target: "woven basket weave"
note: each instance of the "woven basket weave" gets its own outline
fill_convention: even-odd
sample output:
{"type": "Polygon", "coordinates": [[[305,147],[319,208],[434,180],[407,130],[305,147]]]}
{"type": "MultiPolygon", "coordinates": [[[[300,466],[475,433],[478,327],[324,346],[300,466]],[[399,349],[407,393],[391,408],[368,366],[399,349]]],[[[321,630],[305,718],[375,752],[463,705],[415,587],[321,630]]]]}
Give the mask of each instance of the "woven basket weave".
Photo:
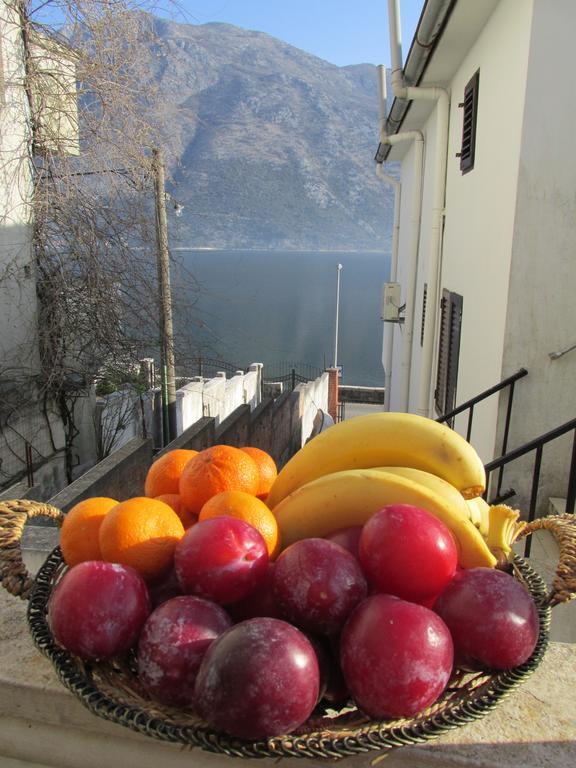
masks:
{"type": "Polygon", "coordinates": [[[544,656],[548,640],[552,607],[576,597],[576,521],[569,515],[540,518],[528,525],[522,535],[530,535],[540,529],[551,530],[559,545],[559,561],[551,590],[523,558],[515,557],[514,574],[530,591],[537,605],[540,619],[540,635],[534,652],[526,663],[513,669],[494,673],[455,673],[443,695],[434,704],[411,719],[371,721],[351,704],[340,710],[318,708],[298,731],[284,736],[257,741],[242,741],[211,729],[200,719],[186,712],[162,706],[146,698],[136,678],[134,656],[104,663],[85,663],[59,647],[52,636],[47,621],[47,604],[55,585],[66,569],[59,547],[52,551],[34,579],[27,572],[22,560],[20,539],[28,518],[40,516],[53,518],[60,524],[64,515],[54,507],[30,501],[0,502],[0,576],[4,587],[12,594],[28,600],[28,624],[35,644],[51,661],[62,683],[95,715],[156,739],[204,749],[210,752],[245,758],[292,757],[336,760],[359,754],[426,742],[485,715],[533,673],[544,656]]]}

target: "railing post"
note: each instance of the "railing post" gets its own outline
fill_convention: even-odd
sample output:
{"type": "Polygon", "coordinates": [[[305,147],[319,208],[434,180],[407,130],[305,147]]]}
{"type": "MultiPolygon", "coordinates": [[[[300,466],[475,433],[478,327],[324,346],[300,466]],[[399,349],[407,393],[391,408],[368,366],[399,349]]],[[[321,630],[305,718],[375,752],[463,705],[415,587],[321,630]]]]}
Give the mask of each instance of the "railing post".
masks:
{"type": "Polygon", "coordinates": [[[474,405],[472,404],[469,409],[469,413],[466,438],[470,443],[472,428],[472,424],[474,412],[474,405]]]}
{"type": "MultiPolygon", "coordinates": [[[[540,475],[543,449],[542,445],[539,445],[536,450],[535,462],[534,464],[531,493],[528,517],[528,522],[532,522],[535,517],[538,493],[539,479],[540,475]]],[[[525,558],[529,557],[531,549],[531,541],[532,537],[528,535],[525,545],[525,558]]]]}
{"type": "Polygon", "coordinates": [[[26,457],[27,477],[28,486],[31,488],[34,484],[33,465],[32,454],[32,448],[31,444],[27,441],[25,441],[25,453],[26,457]]]}

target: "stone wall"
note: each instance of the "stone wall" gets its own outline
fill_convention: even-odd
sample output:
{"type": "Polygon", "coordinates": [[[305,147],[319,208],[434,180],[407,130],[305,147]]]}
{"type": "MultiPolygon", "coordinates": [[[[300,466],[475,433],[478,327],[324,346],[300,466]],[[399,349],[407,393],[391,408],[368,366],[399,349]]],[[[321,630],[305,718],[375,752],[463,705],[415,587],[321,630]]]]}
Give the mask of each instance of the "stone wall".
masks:
{"type": "Polygon", "coordinates": [[[75,481],[50,499],[49,503],[64,511],[69,510],[73,505],[86,498],[94,496],[107,496],[120,501],[143,494],[144,482],[147,471],[153,459],[153,447],[151,439],[133,438],[131,441],[96,465],[75,481]]]}
{"type": "Polygon", "coordinates": [[[327,411],[328,380],[325,374],[314,382],[300,385],[293,391],[284,393],[276,399],[268,398],[252,409],[250,403],[242,404],[220,422],[214,417],[203,416],[186,429],[173,441],[160,451],[154,452],[152,438],[135,438],[90,469],[73,483],[50,499],[49,503],[65,511],[81,500],[93,496],[107,496],[120,500],[143,494],[145,476],[153,460],[164,453],[177,448],[201,450],[212,445],[220,443],[234,446],[253,445],[270,453],[280,468],[309,438],[315,426],[314,417],[321,411],[327,411]]]}

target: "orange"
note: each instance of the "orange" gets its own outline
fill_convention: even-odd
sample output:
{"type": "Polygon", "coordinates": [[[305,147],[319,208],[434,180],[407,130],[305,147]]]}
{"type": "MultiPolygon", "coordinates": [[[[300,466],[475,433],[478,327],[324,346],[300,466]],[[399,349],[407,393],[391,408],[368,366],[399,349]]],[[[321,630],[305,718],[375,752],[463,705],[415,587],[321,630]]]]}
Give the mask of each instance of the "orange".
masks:
{"type": "Polygon", "coordinates": [[[257,465],[252,458],[238,448],[226,445],[215,445],[200,452],[187,463],[182,472],[179,487],[183,504],[193,513],[198,514],[206,501],[218,493],[230,490],[240,490],[255,496],[259,485],[259,473],[257,465]]]}
{"type": "Polygon", "coordinates": [[[99,530],[105,516],[119,502],[113,499],[105,497],[93,497],[81,501],[72,507],[67,513],[61,528],[60,537],[60,546],[65,562],[70,566],[89,560],[102,560],[99,543],[99,530]]]}
{"type": "Polygon", "coordinates": [[[163,494],[156,497],[155,498],[169,505],[176,513],[180,519],[185,529],[187,529],[197,521],[197,515],[192,514],[183,504],[179,494],[163,494]]]}
{"type": "Polygon", "coordinates": [[[221,516],[229,516],[241,519],[259,531],[264,539],[271,559],[278,554],[280,543],[278,524],[275,517],[263,501],[252,495],[241,491],[224,491],[214,496],[203,505],[199,517],[199,521],[221,516]]]}
{"type": "Polygon", "coordinates": [[[264,500],[267,496],[273,483],[277,476],[277,466],[272,456],[265,451],[256,447],[247,446],[240,449],[251,456],[256,463],[259,471],[260,481],[257,493],[257,497],[264,500]]]}
{"type": "Polygon", "coordinates": [[[147,579],[152,579],[161,575],[169,569],[172,564],[175,547],[184,534],[184,527],[176,512],[164,502],[144,497],[135,497],[117,504],[106,516],[100,528],[99,537],[102,558],[106,561],[131,566],[147,579]]]}
{"type": "Polygon", "coordinates": [[[187,462],[193,457],[197,455],[198,451],[183,449],[175,449],[164,454],[159,458],[153,462],[148,471],[145,481],[144,494],[151,498],[166,494],[179,494],[178,488],[180,476],[183,469],[187,462]]]}

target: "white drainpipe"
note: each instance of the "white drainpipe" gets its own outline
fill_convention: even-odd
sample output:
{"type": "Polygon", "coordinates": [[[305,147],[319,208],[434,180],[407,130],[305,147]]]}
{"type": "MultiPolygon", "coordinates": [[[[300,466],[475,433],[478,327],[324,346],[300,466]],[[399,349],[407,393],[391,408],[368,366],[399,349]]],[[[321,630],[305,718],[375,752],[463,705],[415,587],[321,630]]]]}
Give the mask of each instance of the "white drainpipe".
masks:
{"type": "Polygon", "coordinates": [[[437,116],[435,158],[435,174],[432,198],[430,241],[430,254],[428,266],[427,293],[427,311],[424,334],[418,406],[417,413],[430,417],[435,339],[439,315],[439,296],[441,269],[442,231],[445,199],[449,116],[449,95],[445,89],[438,87],[413,87],[404,85],[399,15],[399,0],[388,0],[393,91],[396,98],[408,100],[433,100],[437,102],[437,116]]]}
{"type": "MultiPolygon", "coordinates": [[[[391,261],[390,270],[390,282],[397,282],[398,260],[398,252],[400,221],[401,182],[389,174],[384,173],[383,164],[377,162],[376,173],[381,180],[392,187],[394,192],[394,206],[391,261]]],[[[385,375],[385,397],[384,408],[386,412],[390,410],[391,385],[392,377],[394,330],[392,323],[384,322],[382,349],[382,363],[385,375]]],[[[381,142],[385,137],[386,107],[386,70],[383,65],[379,65],[378,70],[379,102],[380,126],[379,134],[381,142]]]]}
{"type": "MultiPolygon", "coordinates": [[[[390,271],[390,282],[397,282],[398,252],[398,242],[400,219],[401,183],[395,178],[383,172],[383,165],[379,163],[376,167],[377,174],[382,181],[393,187],[394,195],[394,207],[391,264],[390,271]]],[[[392,376],[394,332],[393,325],[389,322],[384,322],[382,350],[382,363],[385,374],[385,392],[384,411],[390,411],[391,384],[392,376]]]]}
{"type": "MultiPolygon", "coordinates": [[[[405,141],[414,141],[414,177],[412,197],[410,225],[410,251],[405,293],[405,301],[406,309],[403,328],[401,394],[400,411],[408,411],[409,403],[409,394],[415,309],[416,280],[417,276],[421,216],[424,143],[422,134],[418,131],[410,131],[388,136],[385,131],[385,106],[386,92],[384,67],[379,67],[380,103],[380,142],[392,145],[405,141]]],[[[398,246],[400,205],[400,182],[384,173],[380,163],[376,169],[381,178],[394,186],[395,192],[394,222],[391,273],[391,281],[396,283],[398,268],[398,246]]],[[[390,384],[392,368],[393,345],[394,331],[391,323],[385,323],[382,358],[386,373],[385,409],[390,411],[390,384]]]]}

